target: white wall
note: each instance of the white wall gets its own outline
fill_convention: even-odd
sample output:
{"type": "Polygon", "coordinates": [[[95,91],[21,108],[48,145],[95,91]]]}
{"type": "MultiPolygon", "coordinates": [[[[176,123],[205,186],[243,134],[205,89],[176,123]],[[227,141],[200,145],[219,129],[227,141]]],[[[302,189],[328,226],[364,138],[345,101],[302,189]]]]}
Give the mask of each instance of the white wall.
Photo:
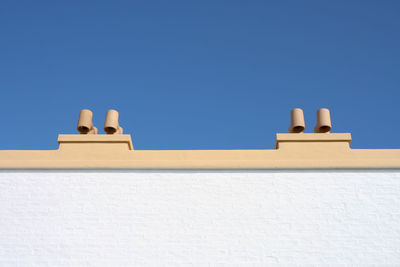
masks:
{"type": "Polygon", "coordinates": [[[352,264],[356,266],[393,264],[400,266],[400,171],[331,171],[311,171],[148,171],[122,170],[28,171],[0,171],[0,266],[215,266],[264,266],[274,264],[352,264]]]}

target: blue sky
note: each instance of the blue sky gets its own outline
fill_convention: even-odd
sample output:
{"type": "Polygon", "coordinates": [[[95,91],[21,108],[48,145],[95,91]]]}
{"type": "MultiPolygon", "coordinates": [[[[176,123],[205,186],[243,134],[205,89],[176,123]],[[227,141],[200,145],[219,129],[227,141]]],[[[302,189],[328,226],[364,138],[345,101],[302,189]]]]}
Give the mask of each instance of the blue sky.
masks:
{"type": "Polygon", "coordinates": [[[137,1],[39,1],[2,1],[0,8],[0,112],[1,116],[0,149],[57,149],[57,134],[74,134],[80,109],[87,108],[94,111],[94,124],[102,130],[107,109],[114,108],[120,112],[120,123],[126,133],[132,134],[135,149],[256,149],[273,148],[276,132],[288,132],[290,109],[297,107],[304,108],[307,132],[311,132],[315,124],[315,113],[318,108],[331,108],[333,132],[351,132],[353,136],[352,148],[400,148],[399,100],[400,96],[400,1],[137,1]]]}

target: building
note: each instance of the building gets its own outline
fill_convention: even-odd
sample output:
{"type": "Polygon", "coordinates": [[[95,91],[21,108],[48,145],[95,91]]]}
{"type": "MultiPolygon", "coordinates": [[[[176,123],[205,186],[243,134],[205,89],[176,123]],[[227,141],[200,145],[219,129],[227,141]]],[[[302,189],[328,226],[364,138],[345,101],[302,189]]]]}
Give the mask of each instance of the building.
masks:
{"type": "MultiPolygon", "coordinates": [[[[380,150],[350,149],[351,133],[326,133],[285,133],[276,135],[276,150],[252,150],[142,151],[134,150],[130,135],[122,134],[116,119],[109,118],[110,127],[108,135],[85,134],[75,135],[59,135],[59,149],[52,151],[0,151],[0,266],[242,266],[297,265],[349,265],[354,266],[377,265],[400,266],[400,149],[380,150]]],[[[293,115],[291,132],[301,132],[301,116],[293,115]]],[[[88,122],[88,127],[80,130],[96,133],[88,122]]]]}

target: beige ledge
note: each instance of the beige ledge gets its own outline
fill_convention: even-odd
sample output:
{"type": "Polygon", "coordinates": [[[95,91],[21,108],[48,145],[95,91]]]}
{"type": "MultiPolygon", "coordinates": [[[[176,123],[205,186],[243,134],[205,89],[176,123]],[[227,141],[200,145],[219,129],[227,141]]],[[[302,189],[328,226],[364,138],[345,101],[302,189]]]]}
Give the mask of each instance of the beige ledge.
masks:
{"type": "Polygon", "coordinates": [[[114,134],[116,135],[96,135],[88,134],[86,135],[59,135],[58,140],[59,146],[59,150],[75,150],[79,151],[84,150],[108,150],[112,151],[115,150],[119,151],[128,150],[133,150],[133,146],[130,135],[114,134]]]}
{"type": "Polygon", "coordinates": [[[350,149],[351,135],[348,133],[292,133],[290,134],[277,134],[276,143],[276,149],[262,150],[134,150],[130,135],[60,135],[58,140],[59,144],[59,150],[37,151],[0,151],[0,168],[84,168],[138,168],[149,169],[166,168],[257,169],[292,168],[400,168],[400,149],[350,149]]]}

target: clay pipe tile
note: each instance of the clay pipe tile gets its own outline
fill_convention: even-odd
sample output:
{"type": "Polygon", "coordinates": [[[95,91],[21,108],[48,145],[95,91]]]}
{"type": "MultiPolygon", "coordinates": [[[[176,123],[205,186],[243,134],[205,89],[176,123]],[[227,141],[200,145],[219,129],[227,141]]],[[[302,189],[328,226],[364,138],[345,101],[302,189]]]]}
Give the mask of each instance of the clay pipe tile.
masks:
{"type": "Polygon", "coordinates": [[[119,122],[118,121],[119,115],[117,111],[112,109],[111,109],[107,111],[106,117],[104,125],[104,131],[108,134],[122,134],[123,132],[123,128],[119,126],[119,122]]]}
{"type": "Polygon", "coordinates": [[[80,111],[79,118],[78,122],[77,129],[80,133],[81,134],[97,134],[97,129],[98,128],[94,127],[93,122],[92,123],[93,114],[90,110],[86,109],[84,109],[80,111]]]}
{"type": "Polygon", "coordinates": [[[314,132],[317,133],[328,133],[331,131],[332,127],[331,122],[330,113],[329,109],[324,108],[317,110],[317,124],[314,129],[314,132]]]}
{"type": "Polygon", "coordinates": [[[289,130],[290,133],[300,133],[304,132],[305,128],[305,124],[303,110],[299,108],[293,108],[295,109],[291,110],[291,120],[289,130]]]}

